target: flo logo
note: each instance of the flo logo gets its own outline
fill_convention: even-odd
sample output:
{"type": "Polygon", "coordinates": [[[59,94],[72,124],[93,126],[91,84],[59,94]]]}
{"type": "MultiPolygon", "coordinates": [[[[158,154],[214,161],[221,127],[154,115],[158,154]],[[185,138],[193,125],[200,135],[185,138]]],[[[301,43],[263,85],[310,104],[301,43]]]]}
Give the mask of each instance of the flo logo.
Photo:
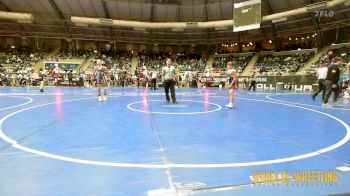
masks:
{"type": "Polygon", "coordinates": [[[318,18],[323,17],[333,17],[335,13],[334,11],[330,10],[317,10],[319,11],[314,11],[315,15],[315,17],[320,17],[318,18]]]}

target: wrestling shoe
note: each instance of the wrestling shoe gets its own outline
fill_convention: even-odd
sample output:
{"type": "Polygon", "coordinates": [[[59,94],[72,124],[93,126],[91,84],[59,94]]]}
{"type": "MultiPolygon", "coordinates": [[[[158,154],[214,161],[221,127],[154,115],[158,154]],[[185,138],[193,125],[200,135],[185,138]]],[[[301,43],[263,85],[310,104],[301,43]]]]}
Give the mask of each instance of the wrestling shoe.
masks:
{"type": "Polygon", "coordinates": [[[226,105],[225,106],[231,109],[233,108],[233,104],[231,103],[230,103],[226,105]]]}

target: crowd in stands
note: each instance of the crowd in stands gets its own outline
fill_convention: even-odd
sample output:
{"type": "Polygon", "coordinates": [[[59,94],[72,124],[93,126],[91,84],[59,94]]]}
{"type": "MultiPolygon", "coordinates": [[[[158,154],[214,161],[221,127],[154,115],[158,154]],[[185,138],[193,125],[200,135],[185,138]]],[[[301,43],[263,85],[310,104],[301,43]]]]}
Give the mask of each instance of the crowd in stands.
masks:
{"type": "Polygon", "coordinates": [[[315,64],[311,65],[310,70],[309,68],[306,72],[307,75],[316,75],[317,71],[321,64],[324,64],[329,65],[332,61],[334,57],[339,56],[337,57],[342,57],[345,63],[350,63],[350,46],[345,46],[340,48],[334,49],[330,49],[322,56],[318,60],[315,64]]]}
{"type": "Polygon", "coordinates": [[[276,76],[289,75],[289,74],[297,72],[301,68],[314,56],[314,52],[306,51],[305,52],[292,55],[284,55],[276,56],[266,55],[260,56],[254,68],[255,69],[254,71],[261,74],[262,75],[276,76]]]}
{"type": "MultiPolygon", "coordinates": [[[[226,62],[234,61],[237,72],[242,73],[252,58],[252,55],[238,57],[233,55],[224,57],[216,57],[211,68],[205,69],[207,64],[207,60],[199,55],[156,53],[148,54],[142,51],[138,55],[138,64],[135,70],[131,71],[131,65],[132,53],[125,51],[101,51],[97,52],[89,51],[83,51],[69,52],[61,50],[51,56],[56,62],[59,59],[79,59],[86,60],[90,58],[90,60],[85,67],[74,70],[61,70],[61,75],[62,81],[67,81],[69,75],[73,75],[74,81],[85,80],[85,86],[96,86],[93,74],[96,59],[101,58],[108,70],[109,80],[111,86],[144,86],[151,81],[152,77],[156,77],[161,83],[161,71],[165,64],[165,58],[171,58],[177,70],[178,76],[177,81],[179,86],[188,87],[195,87],[199,84],[203,84],[208,86],[208,82],[215,82],[212,76],[213,71],[225,76],[226,62]]],[[[30,48],[23,47],[21,48],[0,48],[0,86],[16,86],[33,85],[38,76],[34,73],[33,66],[41,60],[47,58],[48,54],[53,50],[49,49],[33,50],[30,48]]],[[[261,75],[286,75],[296,72],[302,68],[307,61],[314,56],[314,52],[306,51],[291,55],[281,55],[277,56],[269,55],[264,55],[260,56],[253,70],[261,75]]],[[[345,62],[350,62],[350,46],[337,49],[332,49],[319,59],[315,64],[307,73],[311,75],[315,73],[320,64],[330,62],[333,56],[341,56],[345,62]]],[[[51,70],[46,70],[48,78],[47,81],[52,83],[51,70]]]]}
{"type": "Polygon", "coordinates": [[[178,79],[178,85],[182,87],[198,87],[198,83],[201,83],[203,79],[201,79],[207,77],[204,75],[203,77],[203,73],[207,64],[207,59],[202,57],[199,55],[193,55],[195,54],[187,55],[181,54],[176,57],[176,61],[174,63],[178,68],[179,72],[178,79]]]}
{"type": "Polygon", "coordinates": [[[194,80],[199,80],[200,75],[204,70],[207,64],[207,59],[199,55],[193,54],[185,54],[181,53],[181,54],[158,53],[154,53],[148,54],[144,52],[139,52],[139,63],[136,71],[132,78],[136,78],[135,79],[139,78],[143,78],[145,71],[151,73],[158,73],[158,81],[162,80],[161,79],[161,69],[164,67],[166,58],[171,58],[173,61],[173,65],[177,68],[178,76],[177,80],[179,86],[194,86],[194,80]]]}
{"type": "Polygon", "coordinates": [[[32,67],[41,60],[46,58],[47,54],[51,51],[51,48],[39,49],[33,49],[29,47],[18,47],[20,48],[12,47],[7,48],[0,48],[0,86],[6,85],[9,86],[17,86],[26,85],[26,83],[30,81],[33,71],[32,67]]]}
{"type": "Polygon", "coordinates": [[[252,55],[248,55],[250,56],[245,56],[237,57],[233,56],[221,57],[217,57],[213,63],[213,71],[219,71],[226,70],[226,66],[229,61],[235,62],[234,65],[235,70],[236,68],[237,73],[242,73],[250,61],[252,57],[252,55]]]}
{"type": "Polygon", "coordinates": [[[175,64],[179,69],[181,71],[203,71],[207,64],[207,60],[204,58],[198,55],[193,55],[178,55],[176,59],[175,64]]]}
{"type": "MultiPolygon", "coordinates": [[[[99,51],[95,58],[99,58],[103,60],[104,64],[104,65],[108,70],[111,83],[112,86],[128,86],[131,78],[131,60],[132,56],[131,52],[118,50],[116,51],[99,51]]],[[[85,69],[80,71],[83,75],[84,80],[88,82],[86,83],[91,86],[95,85],[94,82],[94,78],[93,73],[95,66],[95,60],[97,59],[91,59],[88,65],[85,69]]]]}
{"type": "Polygon", "coordinates": [[[168,58],[171,56],[167,53],[151,53],[149,54],[145,52],[142,51],[138,53],[139,60],[137,68],[140,69],[145,69],[143,68],[150,69],[160,69],[163,67],[164,63],[164,59],[168,58]]]}
{"type": "Polygon", "coordinates": [[[64,59],[75,59],[84,60],[88,59],[92,54],[93,56],[93,51],[85,50],[70,51],[68,50],[61,50],[51,56],[50,59],[47,60],[52,61],[58,61],[64,59]]]}

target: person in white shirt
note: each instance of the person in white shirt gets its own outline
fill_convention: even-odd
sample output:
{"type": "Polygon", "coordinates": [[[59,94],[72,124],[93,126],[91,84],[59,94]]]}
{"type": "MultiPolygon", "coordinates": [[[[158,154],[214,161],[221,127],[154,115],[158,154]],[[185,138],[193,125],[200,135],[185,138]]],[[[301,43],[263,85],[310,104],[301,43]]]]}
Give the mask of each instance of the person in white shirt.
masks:
{"type": "Polygon", "coordinates": [[[163,81],[165,92],[166,98],[166,102],[169,103],[170,101],[169,92],[169,88],[170,90],[171,96],[173,103],[177,104],[175,93],[175,90],[174,85],[175,87],[176,70],[174,66],[172,65],[172,61],[169,57],[166,61],[166,65],[162,70],[163,81]]]}
{"type": "Polygon", "coordinates": [[[157,88],[157,78],[158,74],[157,71],[153,71],[151,75],[151,79],[152,77],[151,82],[151,91],[153,87],[154,90],[158,89],[157,88]]]}
{"type": "Polygon", "coordinates": [[[322,91],[322,100],[324,100],[325,95],[326,91],[326,87],[324,83],[325,79],[326,79],[328,70],[327,65],[326,63],[322,64],[321,65],[317,72],[318,79],[318,83],[319,87],[317,92],[312,95],[312,99],[315,100],[316,96],[322,91]]]}

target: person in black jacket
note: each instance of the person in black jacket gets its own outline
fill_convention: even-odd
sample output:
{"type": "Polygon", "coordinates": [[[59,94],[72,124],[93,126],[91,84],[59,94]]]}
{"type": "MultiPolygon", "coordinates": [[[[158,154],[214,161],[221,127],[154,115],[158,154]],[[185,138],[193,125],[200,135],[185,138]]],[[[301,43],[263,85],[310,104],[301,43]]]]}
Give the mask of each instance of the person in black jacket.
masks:
{"type": "Polygon", "coordinates": [[[71,69],[68,74],[68,76],[69,86],[73,86],[73,74],[71,69]]]}
{"type": "Polygon", "coordinates": [[[324,107],[328,107],[332,106],[328,104],[328,101],[333,91],[334,93],[333,101],[335,106],[336,104],[336,102],[339,95],[339,88],[338,83],[340,76],[340,72],[339,65],[340,67],[343,63],[343,59],[340,57],[335,57],[335,59],[334,63],[328,66],[328,69],[326,78],[324,82],[324,83],[326,87],[326,93],[325,97],[323,101],[323,105],[324,107]]]}

